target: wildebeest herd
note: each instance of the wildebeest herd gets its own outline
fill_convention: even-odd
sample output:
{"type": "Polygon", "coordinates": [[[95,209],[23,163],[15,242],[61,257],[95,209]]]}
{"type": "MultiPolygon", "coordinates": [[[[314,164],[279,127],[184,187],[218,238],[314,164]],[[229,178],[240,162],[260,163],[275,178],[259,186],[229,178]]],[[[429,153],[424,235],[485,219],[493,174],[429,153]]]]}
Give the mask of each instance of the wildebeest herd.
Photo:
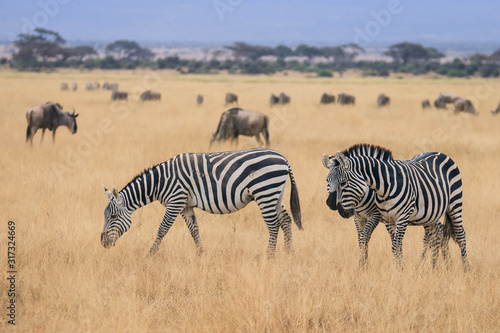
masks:
{"type": "MultiPolygon", "coordinates": [[[[302,229],[301,211],[297,186],[288,160],[279,152],[265,148],[213,153],[188,153],[178,155],[141,173],[119,192],[114,186],[111,191],[104,189],[109,201],[105,211],[105,221],[101,236],[101,244],[107,248],[114,245],[119,237],[130,228],[131,214],[137,209],[154,201],[160,201],[167,209],[159,228],[157,237],[149,253],[156,253],[163,238],[179,213],[185,219],[200,254],[203,249],[193,208],[198,208],[211,213],[226,214],[242,209],[251,201],[257,202],[269,231],[268,256],[272,257],[275,251],[279,228],[284,231],[286,250],[292,250],[291,218],[282,202],[287,177],[291,182],[290,206],[293,218],[298,228],[302,229]]],[[[423,153],[407,161],[396,160],[388,149],[368,144],[358,144],[334,155],[323,155],[322,163],[329,171],[327,178],[327,205],[345,219],[354,216],[360,251],[360,264],[364,265],[368,258],[367,248],[372,232],[381,221],[390,235],[394,260],[398,267],[402,267],[402,241],[408,225],[423,226],[425,230],[423,258],[430,249],[433,267],[441,250],[445,260],[449,259],[448,242],[451,237],[459,246],[464,268],[469,269],[462,215],[462,180],[458,168],[451,158],[441,153],[423,153]]],[[[270,145],[268,116],[260,112],[234,107],[222,113],[216,131],[212,133],[210,143],[227,141],[236,142],[239,135],[255,137],[259,145],[270,145]]],[[[65,112],[60,104],[49,102],[32,107],[26,114],[27,124],[26,140],[31,142],[38,129],[53,131],[53,139],[58,126],[66,126],[75,134],[77,129],[75,110],[65,112]]],[[[441,93],[433,104],[440,110],[453,103],[456,112],[478,113],[470,101],[453,94],[441,93]]],[[[325,93],[320,97],[320,104],[355,105],[356,97],[346,93],[333,94],[325,93]]],[[[118,90],[118,84],[105,82],[102,87],[112,91],[112,100],[127,99],[128,93],[118,90]]],[[[279,96],[271,94],[270,106],[278,104],[285,106],[291,102],[291,97],[282,92],[279,96]]],[[[147,89],[140,97],[140,101],[161,100],[161,94],[147,89]]],[[[390,97],[381,93],[376,101],[378,107],[390,106],[390,97]]],[[[224,105],[238,104],[238,95],[227,92],[224,105]]],[[[86,90],[94,90],[100,87],[98,82],[88,82],[86,90]]],[[[432,103],[427,99],[422,101],[422,108],[430,108],[432,103]]],[[[195,102],[200,106],[205,99],[199,94],[195,102]]],[[[63,82],[60,90],[69,90],[69,86],[63,82]]],[[[500,105],[492,113],[500,113],[500,105]]]]}

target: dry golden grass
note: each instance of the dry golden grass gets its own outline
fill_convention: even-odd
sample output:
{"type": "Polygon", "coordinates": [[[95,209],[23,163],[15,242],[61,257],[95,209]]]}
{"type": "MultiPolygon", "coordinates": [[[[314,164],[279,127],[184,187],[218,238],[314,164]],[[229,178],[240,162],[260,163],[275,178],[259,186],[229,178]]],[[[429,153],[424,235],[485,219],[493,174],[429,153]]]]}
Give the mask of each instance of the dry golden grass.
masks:
{"type": "MultiPolygon", "coordinates": [[[[0,150],[0,196],[2,279],[0,296],[1,312],[0,332],[11,327],[6,323],[7,290],[6,277],[7,221],[12,218],[17,224],[17,330],[39,332],[119,331],[282,332],[323,331],[450,331],[473,332],[498,331],[500,314],[500,230],[498,226],[500,178],[500,118],[489,113],[499,102],[499,80],[410,78],[400,79],[350,78],[312,79],[296,76],[181,76],[163,72],[85,72],[63,71],[51,74],[18,73],[6,71],[0,73],[0,150]],[[269,114],[271,126],[271,147],[287,156],[298,183],[305,231],[293,227],[295,255],[286,255],[281,232],[275,259],[265,260],[268,232],[255,204],[231,215],[212,215],[196,210],[206,251],[201,257],[196,256],[195,246],[182,219],[178,219],[165,238],[157,256],[147,257],[165,208],[156,202],[133,213],[131,228],[110,251],[99,245],[106,200],[101,185],[122,187],[144,168],[183,152],[207,152],[211,132],[216,128],[227,90],[239,94],[240,106],[269,114]],[[433,271],[428,261],[420,262],[423,228],[410,227],[404,239],[405,269],[400,273],[393,267],[388,234],[381,225],[376,229],[370,244],[369,268],[358,269],[358,248],[353,220],[344,220],[326,206],[326,171],[321,164],[321,153],[333,153],[362,141],[390,148],[397,158],[406,159],[422,151],[439,151],[449,154],[461,168],[464,186],[464,221],[472,270],[465,275],[461,266],[458,246],[451,242],[452,266],[448,271],[441,265],[433,271]],[[72,136],[66,128],[59,128],[54,145],[49,132],[41,145],[39,131],[32,147],[25,143],[25,111],[33,105],[51,100],[80,112],[78,133],[72,136]],[[112,104],[109,91],[84,91],[85,81],[118,81],[122,89],[133,93],[149,87],[162,93],[162,102],[138,103],[134,93],[129,104],[112,104]],[[456,116],[451,111],[421,110],[421,99],[434,99],[442,91],[475,98],[474,102],[481,114],[477,117],[456,116]],[[318,106],[322,92],[348,92],[357,96],[355,107],[318,106]],[[269,94],[287,92],[293,100],[288,107],[268,107],[269,94]],[[374,105],[378,94],[383,92],[391,96],[391,106],[380,110],[374,105]],[[78,92],[60,92],[59,83],[75,81],[80,85],[78,92]],[[205,103],[199,107],[195,103],[197,93],[205,95],[205,103]]],[[[240,138],[238,149],[255,146],[255,139],[240,138]]],[[[213,150],[230,150],[230,145],[219,145],[213,150]]],[[[289,184],[285,201],[288,208],[289,184]]]]}

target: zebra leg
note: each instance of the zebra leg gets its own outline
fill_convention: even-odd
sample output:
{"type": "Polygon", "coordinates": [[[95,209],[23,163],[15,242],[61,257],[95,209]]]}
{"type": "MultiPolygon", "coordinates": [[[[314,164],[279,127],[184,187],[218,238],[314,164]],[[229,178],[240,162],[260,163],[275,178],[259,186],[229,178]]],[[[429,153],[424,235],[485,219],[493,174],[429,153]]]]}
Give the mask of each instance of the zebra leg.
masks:
{"type": "MultiPolygon", "coordinates": [[[[267,251],[267,258],[272,259],[274,255],[276,250],[277,238],[279,229],[281,224],[279,219],[277,210],[278,204],[278,198],[273,199],[269,199],[266,195],[265,197],[255,199],[258,205],[262,215],[268,228],[269,234],[269,241],[267,251]]],[[[283,192],[280,195],[281,198],[283,196],[283,192]]]]}
{"type": "Polygon", "coordinates": [[[364,254],[363,263],[365,265],[366,265],[368,258],[368,245],[371,238],[371,236],[374,230],[379,223],[380,218],[376,215],[371,215],[367,220],[367,222],[361,234],[361,239],[362,253],[364,254]]]}
{"type": "Polygon", "coordinates": [[[185,221],[192,236],[196,246],[198,256],[199,254],[200,256],[203,252],[203,248],[201,240],[199,233],[199,230],[197,220],[192,207],[185,207],[181,212],[181,214],[185,221]]]}
{"type": "Polygon", "coordinates": [[[429,225],[425,225],[427,226],[424,226],[424,230],[423,247],[423,251],[421,256],[421,260],[423,260],[425,259],[427,254],[427,250],[429,249],[429,245],[431,234],[430,226],[429,225]]]}
{"type": "Polygon", "coordinates": [[[430,238],[429,243],[430,241],[429,247],[431,248],[432,252],[432,266],[434,270],[438,258],[441,241],[442,235],[442,227],[441,223],[437,220],[436,224],[430,227],[430,238]]]}
{"type": "Polygon", "coordinates": [[[358,244],[360,251],[359,265],[362,267],[365,263],[367,259],[367,251],[366,244],[363,243],[363,239],[362,234],[365,227],[367,223],[367,219],[355,214],[354,217],[355,226],[357,231],[358,239],[358,244]]]}
{"type": "Polygon", "coordinates": [[[394,258],[394,260],[399,270],[403,268],[403,260],[402,241],[404,237],[405,232],[409,222],[407,218],[403,218],[405,219],[399,219],[397,223],[396,224],[396,230],[392,244],[392,250],[394,258]]]}
{"type": "Polygon", "coordinates": [[[149,255],[154,255],[158,250],[158,248],[161,243],[164,236],[165,236],[175,220],[175,219],[184,208],[185,203],[181,205],[173,204],[168,203],[165,214],[163,219],[159,227],[157,237],[149,252],[149,255]]]}
{"type": "Polygon", "coordinates": [[[285,248],[288,253],[292,253],[293,252],[292,241],[292,222],[291,218],[283,206],[282,205],[282,210],[280,216],[280,226],[284,233],[285,248]]]}

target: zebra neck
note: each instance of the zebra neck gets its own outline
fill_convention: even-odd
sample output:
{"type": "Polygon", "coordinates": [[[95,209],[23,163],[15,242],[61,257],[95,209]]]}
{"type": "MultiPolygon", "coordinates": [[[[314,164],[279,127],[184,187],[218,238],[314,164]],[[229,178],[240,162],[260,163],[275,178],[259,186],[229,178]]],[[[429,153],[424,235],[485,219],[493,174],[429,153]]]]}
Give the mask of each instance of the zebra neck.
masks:
{"type": "Polygon", "coordinates": [[[372,158],[366,158],[367,165],[366,172],[361,172],[367,184],[370,188],[376,192],[379,197],[386,197],[390,189],[389,185],[395,180],[393,175],[394,171],[392,166],[390,162],[372,158]]]}
{"type": "Polygon", "coordinates": [[[155,188],[155,182],[152,175],[145,171],[144,173],[136,177],[127,185],[120,191],[124,199],[124,204],[131,213],[139,208],[157,200],[157,192],[155,188]]]}

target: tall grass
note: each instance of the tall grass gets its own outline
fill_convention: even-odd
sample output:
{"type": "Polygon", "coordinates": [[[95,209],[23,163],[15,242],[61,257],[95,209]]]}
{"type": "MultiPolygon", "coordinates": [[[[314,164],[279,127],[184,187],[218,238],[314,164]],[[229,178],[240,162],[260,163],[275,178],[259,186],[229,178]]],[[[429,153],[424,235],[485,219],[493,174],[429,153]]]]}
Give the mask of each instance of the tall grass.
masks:
{"type": "MultiPolygon", "coordinates": [[[[497,331],[500,314],[500,229],[498,225],[500,178],[500,120],[489,113],[498,103],[500,84],[498,80],[432,79],[374,79],[354,78],[310,79],[299,76],[183,76],[162,72],[89,72],[64,71],[52,74],[0,73],[0,218],[0,253],[2,268],[0,330],[8,329],[6,310],[8,300],[6,279],[7,220],[16,221],[17,266],[17,328],[23,331],[201,331],[295,332],[300,331],[497,331]],[[230,215],[213,215],[196,210],[206,252],[198,258],[194,243],[181,217],[176,220],[155,257],[147,256],[165,209],[156,202],[132,214],[132,228],[109,250],[99,244],[107,200],[100,185],[122,187],[143,169],[183,152],[204,152],[224,110],[224,95],[229,91],[239,94],[240,106],[265,113],[270,116],[271,147],[287,156],[298,184],[305,230],[300,232],[293,226],[295,254],[286,255],[281,232],[275,259],[265,260],[268,232],[256,204],[230,215]],[[358,266],[359,251],[353,220],[345,220],[326,206],[326,171],[321,164],[321,153],[332,154],[360,141],[391,148],[396,158],[407,159],[422,151],[439,151],[450,155],[460,167],[464,185],[464,222],[472,271],[463,273],[457,244],[451,244],[452,264],[449,270],[441,263],[433,271],[429,261],[421,262],[423,227],[410,227],[404,239],[405,270],[398,272],[392,263],[389,238],[383,226],[375,229],[369,249],[369,266],[363,271],[358,266]],[[25,111],[31,106],[48,101],[60,102],[66,109],[77,108],[79,132],[72,136],[66,128],[59,128],[54,145],[49,132],[41,145],[38,131],[32,147],[25,143],[26,124],[25,111]],[[441,91],[466,96],[478,94],[483,98],[475,106],[481,113],[476,117],[455,116],[452,111],[422,110],[419,103],[425,98],[434,99],[441,91]],[[129,104],[112,104],[109,91],[84,91],[85,81],[119,81],[120,89],[132,93],[129,104]],[[355,94],[356,106],[318,106],[322,92],[355,94]],[[137,93],[145,87],[162,92],[162,102],[137,103],[137,93]],[[283,91],[293,98],[289,107],[269,107],[269,96],[283,91]],[[379,92],[391,96],[391,106],[379,109],[375,106],[379,92]],[[63,81],[79,83],[78,92],[61,92],[58,85],[63,81]],[[196,97],[200,92],[206,98],[203,106],[196,106],[196,97]]],[[[237,147],[224,144],[212,147],[212,151],[248,148],[257,145],[254,138],[241,137],[237,147]]],[[[289,184],[285,201],[288,208],[289,184]]]]}

